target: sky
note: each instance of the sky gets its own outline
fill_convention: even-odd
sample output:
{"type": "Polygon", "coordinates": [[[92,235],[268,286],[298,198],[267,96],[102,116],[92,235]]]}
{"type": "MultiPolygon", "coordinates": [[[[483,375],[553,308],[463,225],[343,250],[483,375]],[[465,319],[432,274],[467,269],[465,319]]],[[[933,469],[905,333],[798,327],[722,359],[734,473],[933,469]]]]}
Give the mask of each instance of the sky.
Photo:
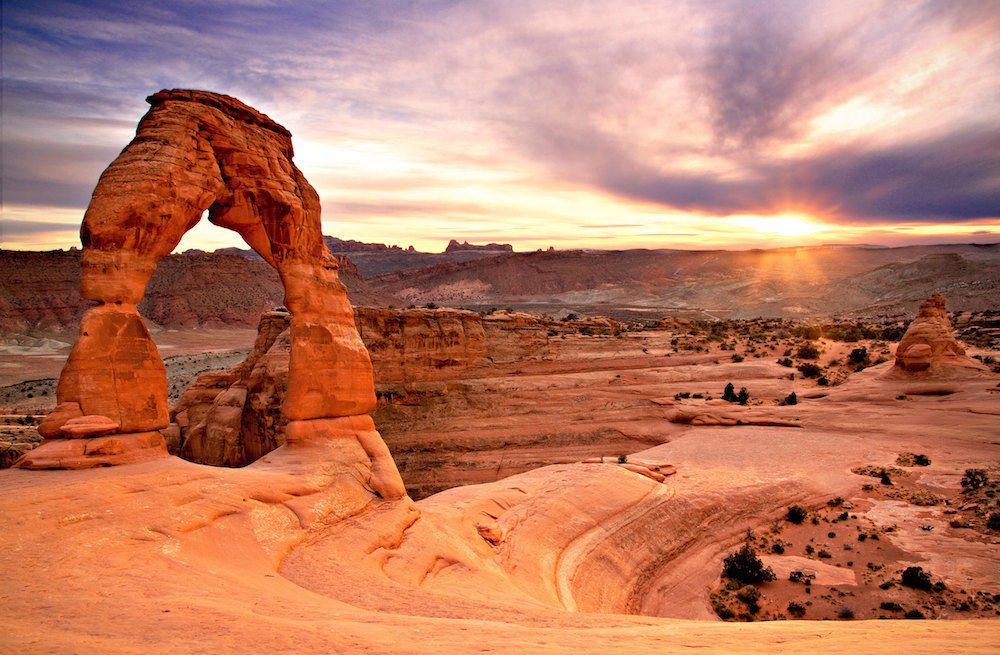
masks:
{"type": "MultiPolygon", "coordinates": [[[[2,35],[2,248],[41,249],[77,247],[79,224],[99,175],[133,136],[147,96],[162,88],[198,88],[234,95],[292,131],[296,163],[322,196],[324,234],[438,252],[451,240],[512,243],[517,251],[545,248],[751,248],[829,243],[914,244],[1000,241],[1000,1],[994,0],[744,0],[533,0],[376,0],[305,2],[270,0],[84,1],[4,0],[2,35]]],[[[238,235],[202,221],[182,241],[179,249],[243,245],[238,235]]]]}

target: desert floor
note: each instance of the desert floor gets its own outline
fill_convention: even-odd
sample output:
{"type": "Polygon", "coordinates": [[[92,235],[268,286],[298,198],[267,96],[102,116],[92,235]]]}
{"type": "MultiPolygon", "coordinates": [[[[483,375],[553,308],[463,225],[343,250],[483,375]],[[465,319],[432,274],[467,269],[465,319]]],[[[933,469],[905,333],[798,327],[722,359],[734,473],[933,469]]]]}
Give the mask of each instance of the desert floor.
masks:
{"type": "MultiPolygon", "coordinates": [[[[513,450],[531,423],[558,434],[594,434],[607,427],[629,437],[578,448],[574,458],[610,449],[608,463],[558,463],[478,485],[455,487],[416,501],[384,502],[358,486],[355,472],[331,466],[325,454],[286,446],[245,469],[215,469],[173,458],[116,468],[81,471],[0,471],[1,645],[13,652],[428,652],[815,652],[988,652],[1000,642],[1000,532],[986,528],[1000,479],[1000,377],[989,373],[943,379],[893,379],[891,360],[855,373],[833,387],[787,378],[788,369],[775,363],[789,344],[775,343],[764,356],[732,362],[729,351],[673,352],[670,334],[639,333],[617,338],[571,336],[556,348],[556,359],[463,381],[454,410],[424,421],[424,438],[474,440],[477,427],[504,430],[513,450]],[[778,579],[758,585],[754,611],[741,587],[720,578],[723,558],[746,541],[756,548],[778,579]],[[617,458],[674,464],[678,472],[659,484],[617,464],[617,458]],[[937,586],[924,591],[901,585],[901,571],[919,565],[937,586]],[[717,400],[728,379],[752,392],[748,407],[717,400]],[[984,469],[992,480],[976,490],[963,489],[961,479],[968,468],[984,469]],[[466,419],[498,394],[505,399],[472,425],[466,419]],[[784,519],[793,504],[807,510],[801,525],[784,519]],[[905,454],[925,454],[931,465],[915,466],[905,454]],[[793,389],[800,404],[777,405],[793,389]],[[891,620],[916,612],[930,620],[891,620]],[[743,622],[720,622],[727,609],[743,622]],[[892,485],[881,484],[878,468],[885,469],[892,485]],[[804,621],[788,608],[800,604],[804,621]]],[[[383,428],[393,452],[416,438],[383,428]]],[[[850,346],[829,343],[820,360],[843,359],[850,346]]],[[[471,446],[470,462],[487,457],[471,446]]]]}

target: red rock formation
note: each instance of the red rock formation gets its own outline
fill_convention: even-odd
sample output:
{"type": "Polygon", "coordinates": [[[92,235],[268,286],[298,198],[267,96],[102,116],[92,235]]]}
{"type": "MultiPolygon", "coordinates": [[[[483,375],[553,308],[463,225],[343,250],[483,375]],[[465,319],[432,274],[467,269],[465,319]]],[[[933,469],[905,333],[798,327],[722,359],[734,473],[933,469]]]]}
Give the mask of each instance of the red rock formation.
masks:
{"type": "Polygon", "coordinates": [[[965,355],[965,351],[955,338],[945,308],[945,300],[940,294],[934,294],[922,304],[915,319],[910,325],[897,347],[896,352],[895,366],[903,371],[914,373],[928,371],[932,373],[956,366],[963,368],[980,368],[976,363],[965,355]]]}
{"type": "MultiPolygon", "coordinates": [[[[496,364],[550,357],[552,353],[547,334],[549,323],[526,314],[499,313],[484,317],[470,311],[451,309],[404,309],[358,308],[356,315],[357,328],[371,355],[377,383],[395,388],[417,382],[457,379],[483,371],[496,364]]],[[[246,360],[229,370],[203,373],[184,393],[170,414],[177,429],[178,452],[188,460],[214,465],[235,466],[247,465],[285,442],[286,420],[279,411],[287,394],[290,352],[289,326],[294,324],[288,313],[266,312],[261,317],[257,340],[246,360]]]]}
{"type": "MultiPolygon", "coordinates": [[[[281,410],[298,434],[310,431],[308,420],[363,416],[376,407],[371,362],[355,326],[353,312],[338,274],[338,263],[322,241],[319,196],[292,161],[291,133],[274,121],[232,97],[201,91],[165,90],[147,98],[152,107],[140,121],[135,138],[101,175],[82,223],[81,296],[101,304],[85,313],[77,340],[61,376],[57,393],[58,403],[77,403],[82,415],[104,417],[122,433],[139,434],[168,427],[166,374],[158,353],[136,310],[159,260],[175,249],[183,235],[199,221],[205,209],[211,222],[236,231],[280,276],[291,315],[288,387],[281,410]]],[[[367,458],[356,464],[377,474],[370,480],[376,493],[394,497],[405,494],[392,460],[377,434],[365,427],[355,435],[367,458]]],[[[23,468],[52,467],[67,446],[76,456],[77,445],[57,441],[43,444],[19,462],[23,468]]],[[[212,409],[227,418],[241,414],[247,391],[236,389],[212,409]]],[[[95,465],[132,461],[124,452],[93,453],[95,465]]],[[[158,449],[147,440],[147,450],[167,455],[162,437],[158,449]]],[[[45,429],[65,428],[49,419],[45,429]]],[[[331,432],[331,439],[344,437],[343,430],[331,432]]],[[[83,447],[80,457],[92,454],[83,447]]]]}
{"type": "Polygon", "coordinates": [[[445,253],[472,251],[507,252],[512,253],[513,249],[512,244],[507,244],[491,243],[483,245],[477,245],[471,244],[467,241],[460,243],[457,240],[451,239],[445,250],[445,253]]]}

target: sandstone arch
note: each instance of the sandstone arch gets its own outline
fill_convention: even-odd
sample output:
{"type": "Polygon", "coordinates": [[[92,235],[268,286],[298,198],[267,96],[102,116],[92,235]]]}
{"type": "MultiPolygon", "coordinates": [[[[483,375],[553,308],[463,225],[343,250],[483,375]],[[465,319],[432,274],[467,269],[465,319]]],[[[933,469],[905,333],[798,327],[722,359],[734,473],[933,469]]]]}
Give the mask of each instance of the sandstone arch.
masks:
{"type": "Polygon", "coordinates": [[[47,417],[38,430],[48,441],[20,461],[23,468],[75,468],[122,463],[167,454],[159,430],[168,426],[166,370],[135,308],[160,259],[172,251],[207,209],[210,222],[234,230],[279,273],[285,290],[285,305],[292,314],[288,389],[282,411],[290,422],[287,433],[290,444],[317,436],[356,438],[371,461],[371,484],[382,496],[402,496],[405,491],[390,455],[367,414],[375,405],[371,361],[354,325],[353,312],[338,276],[338,263],[322,242],[319,196],[294,164],[290,131],[231,96],[196,90],[163,90],[146,99],[152,107],[140,121],[134,139],[102,174],[80,227],[83,246],[81,285],[82,297],[101,303],[87,311],[57,387],[58,409],[47,417]]]}

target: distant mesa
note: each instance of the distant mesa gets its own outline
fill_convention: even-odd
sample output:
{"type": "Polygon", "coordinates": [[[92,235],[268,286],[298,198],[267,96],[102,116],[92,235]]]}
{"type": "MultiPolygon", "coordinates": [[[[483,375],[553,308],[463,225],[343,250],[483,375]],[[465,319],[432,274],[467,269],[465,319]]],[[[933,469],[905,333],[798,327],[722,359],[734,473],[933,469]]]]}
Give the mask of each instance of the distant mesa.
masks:
{"type": "Polygon", "coordinates": [[[331,251],[335,253],[364,252],[416,252],[412,245],[405,249],[395,245],[390,246],[380,243],[367,243],[354,240],[345,240],[330,236],[323,236],[324,242],[331,251]]]}
{"type": "Polygon", "coordinates": [[[505,244],[491,243],[483,245],[475,245],[471,244],[467,241],[460,243],[453,239],[449,243],[445,250],[445,253],[476,251],[505,252],[512,253],[513,249],[512,244],[505,244]]]}

